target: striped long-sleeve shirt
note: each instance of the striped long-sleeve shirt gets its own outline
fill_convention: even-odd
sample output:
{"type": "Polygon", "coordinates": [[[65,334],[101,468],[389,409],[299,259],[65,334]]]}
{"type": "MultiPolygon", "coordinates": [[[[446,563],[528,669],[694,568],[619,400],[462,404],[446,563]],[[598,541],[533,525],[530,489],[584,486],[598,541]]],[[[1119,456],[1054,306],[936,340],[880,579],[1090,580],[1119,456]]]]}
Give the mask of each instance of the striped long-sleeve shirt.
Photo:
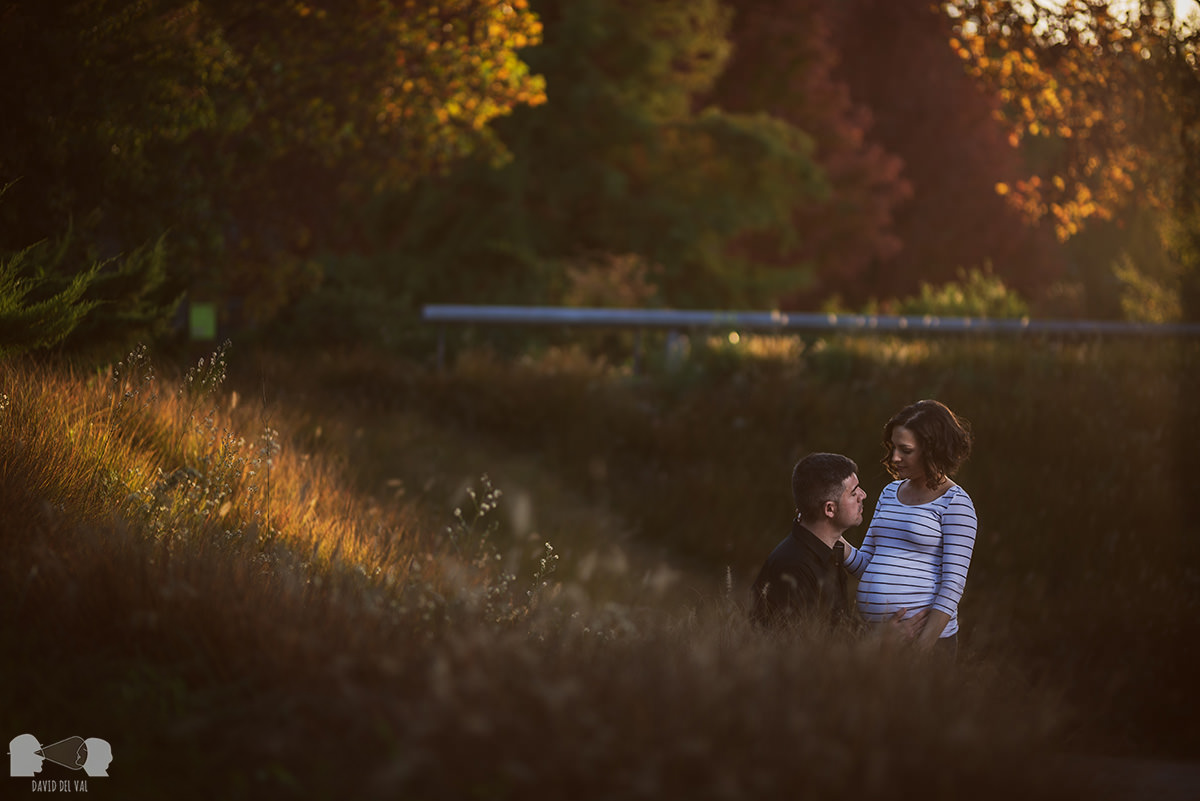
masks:
{"type": "Polygon", "coordinates": [[[864,620],[876,622],[885,620],[901,608],[907,608],[910,615],[928,606],[946,613],[951,619],[940,636],[949,637],[958,631],[957,611],[963,592],[976,538],[977,518],[973,503],[965,490],[955,484],[938,499],[919,505],[905,505],[896,498],[900,480],[886,486],[882,492],[862,547],[852,549],[844,561],[848,570],[860,579],[857,591],[857,607],[864,620]]]}

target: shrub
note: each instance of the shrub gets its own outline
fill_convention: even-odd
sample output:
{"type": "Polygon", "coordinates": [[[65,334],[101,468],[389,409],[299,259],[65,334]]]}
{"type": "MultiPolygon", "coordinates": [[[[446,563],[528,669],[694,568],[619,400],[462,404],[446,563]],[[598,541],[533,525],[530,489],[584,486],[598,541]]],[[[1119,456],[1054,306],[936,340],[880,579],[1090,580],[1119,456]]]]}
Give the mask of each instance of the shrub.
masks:
{"type": "Polygon", "coordinates": [[[905,315],[922,315],[994,318],[1019,318],[1029,315],[1028,304],[1013,290],[1005,286],[1002,278],[993,274],[989,265],[982,269],[960,270],[958,281],[949,282],[937,288],[923,282],[919,295],[901,300],[897,306],[898,313],[905,315]]]}

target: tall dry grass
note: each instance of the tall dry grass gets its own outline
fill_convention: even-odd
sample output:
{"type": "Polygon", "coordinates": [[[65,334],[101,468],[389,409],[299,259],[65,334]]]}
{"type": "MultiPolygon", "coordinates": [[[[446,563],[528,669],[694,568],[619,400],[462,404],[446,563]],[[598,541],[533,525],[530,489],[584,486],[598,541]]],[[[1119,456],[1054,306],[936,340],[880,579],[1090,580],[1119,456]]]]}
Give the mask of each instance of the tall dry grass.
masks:
{"type": "Polygon", "coordinates": [[[662,546],[716,578],[730,568],[736,585],[745,589],[765,555],[784,533],[790,512],[787,479],[793,462],[808,451],[833,450],[853,456],[872,503],[888,479],[879,463],[881,426],[893,412],[917,398],[938,397],[974,422],[976,452],[957,478],[971,493],[980,515],[980,533],[961,616],[966,652],[988,659],[1011,658],[1035,679],[1062,687],[1080,716],[1066,747],[1117,753],[1194,757],[1200,753],[1200,700],[1191,677],[1192,644],[1200,633],[1199,463],[1193,452],[1200,439],[1200,345],[1190,340],[897,338],[866,336],[813,339],[752,337],[693,340],[686,360],[639,375],[575,346],[510,357],[480,347],[461,351],[450,370],[372,371],[369,357],[330,368],[331,385],[366,383],[380,408],[420,413],[461,436],[538,458],[581,493],[614,509],[641,543],[662,546]]]}
{"type": "MultiPolygon", "coordinates": [[[[480,567],[488,552],[470,520],[435,529],[401,509],[386,509],[344,490],[341,478],[319,455],[294,448],[281,413],[222,389],[223,353],[212,354],[174,381],[161,379],[141,348],[104,374],[85,374],[21,363],[4,364],[0,418],[0,547],[3,551],[4,641],[8,702],[0,707],[5,722],[23,730],[52,731],[56,723],[77,729],[81,717],[126,735],[122,758],[130,772],[155,776],[184,759],[197,772],[211,769],[204,747],[225,753],[224,745],[205,741],[176,753],[159,754],[161,737],[180,726],[221,727],[221,718],[242,720],[240,686],[259,688],[265,698],[294,689],[292,677],[325,668],[331,654],[363,652],[390,643],[397,653],[409,653],[459,617],[515,621],[531,607],[531,597],[480,567]],[[202,698],[209,693],[229,697],[210,714],[202,698]],[[120,702],[131,695],[136,702],[128,714],[120,702]],[[197,717],[190,723],[174,719],[184,711],[197,717]]],[[[251,720],[221,735],[233,741],[250,732],[251,720]]],[[[250,770],[254,764],[233,753],[228,759],[250,770]]]]}
{"type": "Polygon", "coordinates": [[[1053,693],[1032,685],[1002,660],[968,661],[952,673],[883,644],[812,630],[770,637],[747,627],[740,595],[719,585],[683,610],[595,602],[555,580],[553,552],[542,550],[521,578],[501,573],[493,517],[504,499],[482,483],[460,515],[436,521],[402,504],[386,507],[355,494],[286,408],[273,408],[222,388],[220,353],[174,380],[157,375],[145,354],[137,351],[107,374],[84,374],[26,364],[4,364],[0,434],[0,621],[0,729],[16,734],[100,736],[114,745],[109,779],[91,779],[88,791],[125,798],[516,798],[737,798],[1056,797],[1082,779],[1060,775],[1047,757],[1068,720],[1053,693]]]}

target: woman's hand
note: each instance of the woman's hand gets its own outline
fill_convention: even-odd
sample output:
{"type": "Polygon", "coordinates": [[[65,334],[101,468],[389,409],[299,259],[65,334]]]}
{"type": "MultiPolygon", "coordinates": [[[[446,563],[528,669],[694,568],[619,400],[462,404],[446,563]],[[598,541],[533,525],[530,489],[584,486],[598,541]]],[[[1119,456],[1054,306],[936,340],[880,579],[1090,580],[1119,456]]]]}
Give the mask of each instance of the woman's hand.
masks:
{"type": "Polygon", "coordinates": [[[923,609],[907,619],[903,617],[907,612],[907,608],[901,608],[887,622],[887,630],[889,635],[897,637],[905,641],[913,641],[918,639],[922,634],[925,627],[930,610],[929,608],[923,609]]]}
{"type": "Polygon", "coordinates": [[[944,612],[937,610],[924,610],[930,613],[916,641],[918,651],[929,652],[937,642],[941,634],[950,620],[950,616],[944,612]]]}

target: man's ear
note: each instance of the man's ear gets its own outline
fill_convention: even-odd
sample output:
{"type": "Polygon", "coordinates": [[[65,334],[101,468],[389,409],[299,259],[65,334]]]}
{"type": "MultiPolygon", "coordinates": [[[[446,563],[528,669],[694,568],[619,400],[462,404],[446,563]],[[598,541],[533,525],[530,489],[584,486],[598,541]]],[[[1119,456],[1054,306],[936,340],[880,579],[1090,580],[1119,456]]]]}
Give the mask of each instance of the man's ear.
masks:
{"type": "Polygon", "coordinates": [[[837,505],[835,501],[830,500],[825,502],[824,508],[824,512],[827,517],[831,519],[836,516],[837,509],[837,505]]]}

